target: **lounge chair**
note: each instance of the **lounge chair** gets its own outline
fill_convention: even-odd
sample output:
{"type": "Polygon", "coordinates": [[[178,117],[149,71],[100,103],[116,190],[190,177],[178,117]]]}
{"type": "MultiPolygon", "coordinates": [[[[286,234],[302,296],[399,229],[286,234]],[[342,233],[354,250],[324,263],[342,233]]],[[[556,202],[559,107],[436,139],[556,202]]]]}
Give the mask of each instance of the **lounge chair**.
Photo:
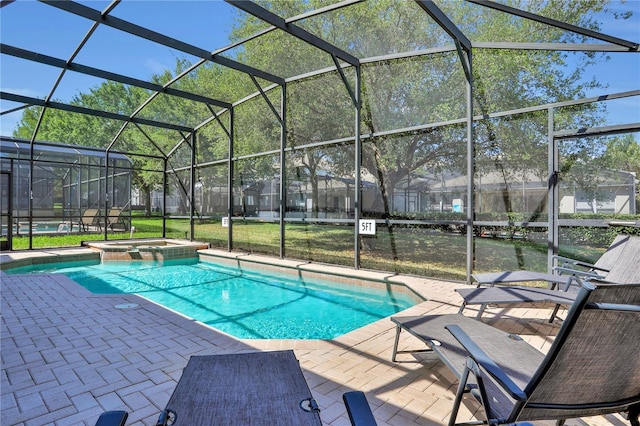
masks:
{"type": "Polygon", "coordinates": [[[83,215],[80,220],[80,226],[83,231],[89,231],[91,226],[96,225],[101,229],[100,225],[99,214],[99,209],[86,209],[83,215]]]}
{"type": "MultiPolygon", "coordinates": [[[[640,348],[637,338],[640,334],[640,252],[627,253],[628,264],[615,266],[608,275],[619,283],[591,282],[583,283],[548,353],[543,354],[519,337],[460,314],[436,315],[413,317],[391,317],[397,331],[392,360],[399,354],[416,351],[397,351],[399,334],[404,329],[419,339],[443,361],[460,380],[449,424],[454,425],[463,394],[469,392],[481,402],[489,424],[501,424],[521,421],[554,420],[627,412],[632,425],[637,426],[640,412],[640,348]]],[[[361,411],[364,405],[361,401],[356,408],[361,411]]]]}
{"type": "Polygon", "coordinates": [[[113,231],[115,230],[116,225],[122,225],[124,231],[128,231],[128,225],[126,219],[122,215],[123,209],[119,207],[112,207],[109,211],[107,219],[107,228],[113,231]]]}
{"type": "Polygon", "coordinates": [[[523,270],[476,274],[471,275],[473,279],[477,284],[477,288],[456,289],[463,299],[459,312],[463,312],[468,305],[480,305],[476,318],[480,319],[488,305],[497,305],[547,302],[555,305],[549,320],[550,323],[556,318],[559,307],[573,304],[582,279],[605,279],[610,269],[618,262],[627,262],[619,257],[625,247],[630,244],[640,251],[640,237],[633,237],[625,235],[619,235],[595,264],[591,264],[563,257],[556,257],[562,264],[556,267],[554,274],[549,274],[523,270]],[[506,286],[501,284],[511,284],[521,282],[534,282],[545,281],[549,284],[548,288],[541,288],[529,286],[506,286]]]}
{"type": "Polygon", "coordinates": [[[640,283],[619,285],[615,284],[593,285],[585,284],[547,355],[538,359],[524,357],[520,359],[522,351],[511,353],[512,362],[502,365],[495,363],[490,353],[485,352],[472,336],[467,335],[463,327],[452,325],[448,329],[469,354],[463,374],[459,384],[449,425],[453,425],[464,393],[472,375],[477,386],[472,392],[481,402],[489,422],[495,424],[552,419],[561,420],[569,418],[629,411],[632,422],[637,424],[640,407],[640,362],[637,336],[640,336],[640,283]],[[523,362],[532,363],[518,367],[513,371],[506,371],[523,362]]]}

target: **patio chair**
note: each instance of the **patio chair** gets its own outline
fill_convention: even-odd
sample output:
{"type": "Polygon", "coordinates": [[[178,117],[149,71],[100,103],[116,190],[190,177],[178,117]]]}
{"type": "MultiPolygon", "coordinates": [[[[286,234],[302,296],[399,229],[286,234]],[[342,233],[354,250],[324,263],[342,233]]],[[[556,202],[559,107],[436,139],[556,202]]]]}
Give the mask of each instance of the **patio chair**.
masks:
{"type": "Polygon", "coordinates": [[[121,224],[124,229],[124,231],[128,231],[128,226],[126,220],[122,215],[123,209],[119,207],[112,207],[109,211],[107,219],[107,227],[113,231],[117,225],[121,224]]]}
{"type": "Polygon", "coordinates": [[[83,215],[80,220],[80,226],[83,231],[89,231],[91,226],[96,225],[101,229],[100,225],[99,214],[99,209],[86,209],[83,215]]]}
{"type": "Polygon", "coordinates": [[[426,344],[460,380],[449,424],[454,426],[464,392],[469,392],[482,403],[487,420],[479,423],[500,424],[524,421],[557,420],[607,414],[627,412],[632,425],[639,426],[640,400],[640,348],[637,338],[640,334],[640,252],[636,251],[629,259],[632,263],[615,267],[608,275],[620,283],[590,282],[583,283],[548,353],[544,355],[517,336],[460,314],[436,315],[416,317],[391,317],[397,331],[392,358],[395,362],[397,354],[418,351],[397,351],[400,331],[406,330],[426,344]]]}
{"type": "Polygon", "coordinates": [[[458,313],[463,313],[466,307],[470,305],[480,305],[476,319],[480,319],[488,305],[497,305],[531,303],[554,303],[554,308],[548,322],[553,322],[561,306],[571,305],[574,301],[582,279],[604,279],[612,267],[618,262],[626,262],[627,260],[619,258],[624,248],[630,244],[640,251],[640,237],[633,237],[626,235],[618,235],[612,243],[595,264],[591,264],[577,260],[556,256],[561,265],[554,268],[555,274],[549,274],[523,270],[476,274],[471,275],[473,279],[477,284],[477,288],[455,289],[463,299],[458,313]],[[516,286],[502,285],[529,281],[545,281],[550,285],[546,288],[542,288],[530,286],[516,286]]]}
{"type": "Polygon", "coordinates": [[[502,365],[495,362],[491,354],[482,349],[474,337],[467,334],[463,327],[452,325],[446,327],[469,354],[458,388],[449,425],[454,425],[463,394],[469,387],[469,377],[473,376],[472,394],[480,400],[489,423],[502,424],[519,421],[556,420],[628,411],[631,424],[637,425],[640,408],[640,348],[637,338],[640,334],[640,282],[632,284],[607,284],[587,283],[579,293],[551,348],[544,358],[537,362],[518,352],[511,353],[512,359],[519,361],[502,365]],[[516,365],[524,362],[531,362],[530,367],[521,368],[516,365]]]}

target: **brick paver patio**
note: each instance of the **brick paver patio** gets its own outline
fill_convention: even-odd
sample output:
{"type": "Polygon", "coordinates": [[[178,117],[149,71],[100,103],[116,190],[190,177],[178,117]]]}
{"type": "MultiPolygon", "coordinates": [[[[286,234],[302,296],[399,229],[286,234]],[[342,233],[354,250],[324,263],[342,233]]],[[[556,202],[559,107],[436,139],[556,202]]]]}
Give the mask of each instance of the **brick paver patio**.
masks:
{"type": "MultiPolygon", "coordinates": [[[[312,393],[320,407],[323,424],[337,426],[349,424],[341,394],[352,389],[365,391],[379,425],[446,425],[450,412],[456,384],[452,373],[431,355],[420,355],[419,359],[404,355],[397,364],[390,361],[395,331],[391,321],[385,319],[331,341],[261,340],[242,340],[231,337],[134,295],[94,295],[64,276],[51,274],[29,275],[10,275],[0,272],[2,301],[1,382],[1,425],[93,425],[102,411],[122,409],[130,413],[127,425],[154,425],[171,394],[190,356],[263,350],[294,349],[312,393]]],[[[484,321],[518,334],[543,351],[548,348],[559,325],[546,323],[549,306],[488,309],[484,321]]],[[[394,276],[394,280],[404,281],[426,297],[426,301],[408,310],[406,314],[457,312],[460,300],[453,288],[465,285],[422,278],[394,276]]],[[[619,415],[570,420],[569,425],[619,425],[628,423],[619,415]]],[[[468,398],[458,419],[472,419],[479,406],[468,398]]],[[[401,348],[422,346],[417,340],[403,333],[401,348]]],[[[8,260],[12,255],[5,253],[2,260],[8,260]]],[[[341,271],[352,275],[357,271],[341,271]]]]}

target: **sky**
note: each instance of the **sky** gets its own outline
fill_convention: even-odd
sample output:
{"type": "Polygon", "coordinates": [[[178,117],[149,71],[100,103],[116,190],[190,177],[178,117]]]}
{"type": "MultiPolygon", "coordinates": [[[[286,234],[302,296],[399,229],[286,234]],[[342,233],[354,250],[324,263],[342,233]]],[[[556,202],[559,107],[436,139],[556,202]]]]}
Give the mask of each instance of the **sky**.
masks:
{"type": "MultiPolygon", "coordinates": [[[[228,35],[231,31],[235,9],[223,1],[124,0],[115,9],[112,15],[136,23],[184,42],[212,51],[228,45],[228,35]]],[[[0,39],[3,43],[67,60],[90,28],[92,22],[32,0],[19,0],[0,9],[0,39]]],[[[176,60],[185,58],[194,62],[198,60],[185,54],[130,35],[125,35],[101,25],[76,58],[75,62],[142,79],[148,79],[150,75],[174,69],[176,60]]],[[[60,72],[58,68],[35,64],[3,54],[0,58],[0,87],[7,92],[41,98],[48,96],[60,72]]],[[[597,89],[586,96],[640,89],[640,54],[614,53],[609,62],[596,65],[586,74],[587,78],[595,76],[609,85],[606,89],[597,89]]],[[[628,40],[640,42],[640,0],[630,0],[618,8],[634,11],[634,17],[623,22],[612,20],[603,22],[602,32],[628,40]]],[[[67,103],[73,96],[99,85],[102,80],[68,71],[54,93],[54,99],[67,103]]],[[[640,122],[640,100],[636,97],[608,103],[610,124],[640,122]]],[[[11,134],[23,112],[0,115],[0,134],[7,136],[11,134]]],[[[82,0],[81,3],[97,10],[103,10],[110,2],[102,0],[82,0]]],[[[0,101],[0,111],[6,111],[21,105],[10,101],[0,101]]]]}
{"type": "MultiPolygon", "coordinates": [[[[229,45],[228,36],[232,27],[234,8],[223,1],[189,1],[123,0],[111,15],[133,22],[182,41],[211,51],[229,45]]],[[[67,60],[91,27],[92,21],[60,11],[50,6],[31,0],[19,0],[0,9],[0,39],[3,43],[67,60]]],[[[101,25],[77,56],[74,62],[148,81],[151,75],[175,69],[176,60],[185,58],[195,62],[197,58],[101,25]]],[[[34,97],[43,98],[49,94],[61,71],[57,68],[38,64],[33,65],[24,60],[2,54],[0,58],[0,85],[3,91],[34,97]]],[[[100,84],[104,80],[67,71],[52,98],[65,102],[70,101],[72,97],[100,84]]],[[[1,115],[0,134],[9,136],[23,112],[1,115]]],[[[97,10],[103,10],[111,2],[100,0],[85,0],[78,2],[97,10]]],[[[4,111],[22,105],[14,102],[0,101],[0,110],[4,111]]]]}

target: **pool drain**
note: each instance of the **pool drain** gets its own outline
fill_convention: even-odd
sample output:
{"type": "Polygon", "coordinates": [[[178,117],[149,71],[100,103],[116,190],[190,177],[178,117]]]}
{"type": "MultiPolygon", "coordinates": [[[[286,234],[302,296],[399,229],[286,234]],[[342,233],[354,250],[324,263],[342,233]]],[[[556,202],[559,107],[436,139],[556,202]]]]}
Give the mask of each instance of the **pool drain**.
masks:
{"type": "Polygon", "coordinates": [[[130,309],[138,307],[139,305],[135,303],[127,303],[123,304],[119,304],[114,306],[116,309],[130,309]]]}

